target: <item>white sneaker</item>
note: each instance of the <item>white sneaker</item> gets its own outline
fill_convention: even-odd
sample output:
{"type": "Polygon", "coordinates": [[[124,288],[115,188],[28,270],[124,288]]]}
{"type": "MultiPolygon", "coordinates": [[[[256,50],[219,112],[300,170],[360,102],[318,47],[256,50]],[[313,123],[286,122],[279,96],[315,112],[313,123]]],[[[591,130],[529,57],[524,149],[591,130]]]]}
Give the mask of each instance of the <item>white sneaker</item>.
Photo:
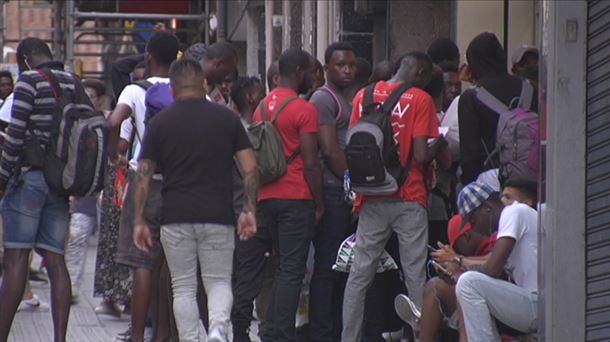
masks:
{"type": "Polygon", "coordinates": [[[217,326],[212,326],[209,331],[208,338],[208,342],[228,342],[228,339],[225,331],[219,327],[217,326]]]}
{"type": "Polygon", "coordinates": [[[415,330],[419,330],[419,322],[421,318],[421,311],[413,301],[407,296],[403,294],[399,294],[395,299],[394,303],[397,314],[401,319],[407,323],[415,330]]]}
{"type": "Polygon", "coordinates": [[[399,329],[401,330],[390,332],[386,332],[382,333],[382,338],[387,342],[398,342],[402,340],[403,336],[403,329],[399,329]]]}
{"type": "Polygon", "coordinates": [[[17,311],[32,311],[45,312],[49,311],[50,308],[48,304],[44,302],[39,300],[39,298],[35,293],[31,299],[25,299],[21,301],[18,307],[17,311]]]}

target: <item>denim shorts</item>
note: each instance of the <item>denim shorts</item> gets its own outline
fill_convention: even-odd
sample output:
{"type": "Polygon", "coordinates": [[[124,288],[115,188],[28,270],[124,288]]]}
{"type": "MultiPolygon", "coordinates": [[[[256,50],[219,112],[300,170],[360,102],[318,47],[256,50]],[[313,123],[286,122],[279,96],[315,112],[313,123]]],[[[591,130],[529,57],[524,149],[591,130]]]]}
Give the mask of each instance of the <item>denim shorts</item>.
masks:
{"type": "Polygon", "coordinates": [[[30,170],[13,177],[8,183],[4,197],[0,204],[0,211],[3,220],[4,236],[4,248],[36,248],[60,254],[64,254],[64,247],[69,225],[69,208],[67,196],[63,196],[50,189],[46,182],[42,170],[30,170]]]}

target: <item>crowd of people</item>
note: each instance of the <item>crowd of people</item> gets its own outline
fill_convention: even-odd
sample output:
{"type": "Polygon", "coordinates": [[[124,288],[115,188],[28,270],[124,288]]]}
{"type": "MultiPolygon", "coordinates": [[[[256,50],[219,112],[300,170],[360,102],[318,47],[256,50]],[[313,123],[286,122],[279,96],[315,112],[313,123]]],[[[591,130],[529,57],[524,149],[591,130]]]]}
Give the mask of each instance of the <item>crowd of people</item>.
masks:
{"type": "Polygon", "coordinates": [[[458,47],[449,39],[436,39],[426,52],[412,51],[395,61],[383,61],[371,67],[346,41],[329,44],[322,62],[300,48],[289,48],[267,68],[266,83],[258,77],[238,75],[238,55],[231,43],[196,44],[184,49],[174,34],[164,30],[152,34],[144,54],[118,59],[110,70],[112,93],[100,79],[79,79],[54,60],[49,48],[41,39],[25,38],[16,49],[20,75],[14,87],[11,73],[0,72],[0,120],[4,133],[0,171],[0,186],[3,239],[2,284],[0,288],[0,341],[6,341],[17,310],[50,310],[32,291],[28,284],[48,274],[55,341],[65,341],[71,304],[79,301],[89,239],[97,230],[98,240],[93,294],[101,299],[96,314],[131,317],[129,327],[118,340],[144,342],[146,326],[151,325],[150,341],[251,341],[253,321],[258,320],[258,336],[263,341],[478,341],[513,340],[537,332],[537,180],[503,167],[498,124],[508,116],[481,98],[484,92],[507,110],[537,111],[536,99],[524,100],[530,86],[536,94],[538,55],[536,48],[525,46],[512,53],[510,74],[505,51],[494,34],[482,32],[469,45],[462,66],[458,47]],[[32,143],[47,147],[57,136],[58,94],[71,91],[75,105],[85,111],[102,111],[107,123],[105,182],[101,192],[69,197],[48,184],[45,166],[30,154],[32,143]],[[383,103],[394,103],[387,112],[398,159],[407,174],[392,194],[369,195],[350,187],[351,155],[345,153],[354,135],[350,130],[366,119],[372,105],[384,108],[383,103]],[[271,166],[263,156],[275,147],[266,147],[254,132],[276,136],[281,160],[271,166]],[[306,276],[308,288],[308,329],[295,326],[306,276]],[[338,270],[342,252],[348,254],[347,270],[338,270]],[[43,259],[41,269],[30,267],[35,253],[43,259]],[[382,258],[396,266],[379,266],[382,258]]]}

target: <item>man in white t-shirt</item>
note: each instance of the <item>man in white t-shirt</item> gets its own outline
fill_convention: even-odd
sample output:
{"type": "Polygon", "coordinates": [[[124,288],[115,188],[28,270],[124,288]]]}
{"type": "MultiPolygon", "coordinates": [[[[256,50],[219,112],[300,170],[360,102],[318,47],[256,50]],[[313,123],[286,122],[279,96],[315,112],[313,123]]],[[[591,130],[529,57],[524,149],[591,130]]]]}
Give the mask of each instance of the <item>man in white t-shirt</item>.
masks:
{"type": "MultiPolygon", "coordinates": [[[[123,208],[121,214],[116,262],[133,268],[133,275],[134,281],[132,295],[131,328],[131,340],[136,341],[143,341],[145,322],[151,297],[157,294],[151,294],[151,288],[153,283],[165,284],[157,279],[153,279],[153,270],[159,270],[162,260],[161,246],[159,242],[161,199],[161,179],[160,174],[155,174],[151,183],[146,203],[145,215],[153,234],[153,238],[156,242],[149,252],[144,252],[136,247],[133,240],[135,195],[133,187],[128,188],[123,208]]],[[[109,139],[109,153],[111,161],[115,166],[124,165],[127,161],[119,158],[116,147],[119,137],[131,140],[135,148],[132,149],[134,162],[129,164],[134,165],[139,153],[141,140],[145,132],[145,124],[146,108],[145,104],[146,88],[139,84],[132,84],[125,87],[118,99],[116,108],[108,119],[111,132],[109,139]],[[130,130],[136,129],[134,134],[130,130]]],[[[152,76],[146,79],[149,84],[164,83],[169,83],[168,75],[170,66],[177,56],[179,45],[177,38],[172,34],[166,31],[161,31],[153,34],[147,44],[145,60],[148,74],[152,76]]],[[[159,312],[152,315],[163,315],[158,317],[153,317],[155,338],[160,339],[164,338],[159,330],[165,331],[167,329],[157,329],[156,322],[167,322],[169,312],[159,312]]],[[[131,167],[128,179],[133,181],[135,173],[135,167],[131,167]]],[[[159,288],[161,294],[165,289],[159,288]]]]}
{"type": "MultiPolygon", "coordinates": [[[[537,211],[530,206],[516,201],[503,208],[501,203],[492,203],[488,200],[484,203],[476,190],[469,196],[464,196],[459,204],[460,212],[467,212],[465,222],[470,221],[473,225],[486,222],[498,225],[497,241],[490,255],[480,260],[473,258],[459,258],[454,262],[445,266],[456,282],[456,293],[460,307],[463,313],[464,323],[469,342],[478,342],[501,341],[497,326],[496,320],[511,328],[523,333],[531,333],[537,331],[537,270],[537,234],[538,218],[537,211]],[[511,282],[500,279],[506,272],[511,282]]],[[[483,184],[477,187],[489,188],[483,184]]]]}

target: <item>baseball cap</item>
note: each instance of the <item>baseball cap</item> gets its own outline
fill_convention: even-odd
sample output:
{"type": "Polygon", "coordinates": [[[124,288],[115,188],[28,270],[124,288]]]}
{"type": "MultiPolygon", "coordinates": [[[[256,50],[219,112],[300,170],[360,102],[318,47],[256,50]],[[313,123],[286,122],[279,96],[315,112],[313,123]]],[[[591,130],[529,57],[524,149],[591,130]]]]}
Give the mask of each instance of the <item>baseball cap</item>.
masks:
{"type": "Polygon", "coordinates": [[[538,49],[532,46],[524,45],[523,45],[517,49],[512,53],[511,58],[512,65],[514,65],[520,62],[524,55],[528,52],[532,52],[536,54],[536,55],[540,55],[538,49]]]}
{"type": "Polygon", "coordinates": [[[472,229],[472,225],[468,222],[463,222],[463,216],[458,214],[454,216],[449,220],[448,225],[448,236],[449,242],[451,247],[454,248],[457,240],[472,229]]]}
{"type": "Polygon", "coordinates": [[[492,195],[495,191],[489,186],[485,184],[477,182],[472,182],[463,188],[458,195],[458,208],[459,214],[463,216],[465,221],[469,221],[469,217],[472,212],[476,209],[492,195]]]}
{"type": "Polygon", "coordinates": [[[185,51],[184,56],[186,58],[192,59],[198,62],[203,58],[206,52],[207,48],[206,44],[198,42],[192,45],[185,51]]]}

